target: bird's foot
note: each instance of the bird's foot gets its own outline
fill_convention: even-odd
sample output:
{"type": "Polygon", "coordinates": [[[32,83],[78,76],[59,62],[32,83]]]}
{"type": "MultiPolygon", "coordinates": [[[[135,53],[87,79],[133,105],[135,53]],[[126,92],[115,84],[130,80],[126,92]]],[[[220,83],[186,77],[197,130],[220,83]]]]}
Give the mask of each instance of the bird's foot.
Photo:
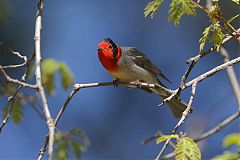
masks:
{"type": "Polygon", "coordinates": [[[116,78],[115,80],[114,78],[113,83],[114,88],[118,87],[119,86],[119,82],[116,78]]]}
{"type": "Polygon", "coordinates": [[[142,88],[141,82],[139,81],[135,81],[133,82],[135,87],[140,88],[142,88]]]}

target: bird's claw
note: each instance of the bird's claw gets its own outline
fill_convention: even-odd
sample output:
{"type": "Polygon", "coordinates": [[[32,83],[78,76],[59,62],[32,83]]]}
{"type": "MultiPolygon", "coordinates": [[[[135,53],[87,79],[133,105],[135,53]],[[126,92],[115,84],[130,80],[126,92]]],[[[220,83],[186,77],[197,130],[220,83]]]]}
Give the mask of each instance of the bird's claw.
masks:
{"type": "Polygon", "coordinates": [[[119,86],[119,81],[117,80],[113,80],[113,85],[115,88],[119,86]]]}
{"type": "Polygon", "coordinates": [[[135,81],[134,84],[134,86],[138,88],[142,88],[142,86],[140,82],[139,81],[135,81]]]}

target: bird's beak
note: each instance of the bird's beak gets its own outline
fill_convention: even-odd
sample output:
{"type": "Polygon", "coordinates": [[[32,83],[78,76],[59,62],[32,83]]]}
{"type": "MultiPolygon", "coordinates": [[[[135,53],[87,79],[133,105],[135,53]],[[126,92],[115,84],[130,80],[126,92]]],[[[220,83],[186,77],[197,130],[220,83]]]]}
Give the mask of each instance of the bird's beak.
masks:
{"type": "Polygon", "coordinates": [[[103,49],[99,47],[97,49],[98,51],[102,51],[103,49]]]}

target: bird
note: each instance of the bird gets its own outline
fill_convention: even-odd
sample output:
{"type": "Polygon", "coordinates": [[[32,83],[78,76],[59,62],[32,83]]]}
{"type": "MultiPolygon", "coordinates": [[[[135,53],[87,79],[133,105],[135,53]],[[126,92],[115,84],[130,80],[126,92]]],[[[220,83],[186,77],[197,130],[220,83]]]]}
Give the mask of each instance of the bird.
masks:
{"type": "MultiPolygon", "coordinates": [[[[158,94],[163,100],[168,97],[174,92],[169,89],[159,80],[158,76],[170,83],[171,82],[154,63],[150,61],[144,53],[140,52],[137,48],[133,47],[121,47],[117,45],[113,42],[111,38],[104,38],[102,42],[97,45],[98,56],[99,60],[105,69],[106,69],[113,79],[114,84],[117,84],[117,82],[143,82],[151,84],[156,84],[160,85],[165,89],[160,91],[153,88],[142,87],[140,88],[150,93],[154,92],[158,94]]],[[[177,96],[172,98],[167,104],[174,116],[177,118],[182,116],[182,112],[184,112],[188,105],[184,102],[177,96]]],[[[190,111],[192,111],[192,107],[190,111]]]]}

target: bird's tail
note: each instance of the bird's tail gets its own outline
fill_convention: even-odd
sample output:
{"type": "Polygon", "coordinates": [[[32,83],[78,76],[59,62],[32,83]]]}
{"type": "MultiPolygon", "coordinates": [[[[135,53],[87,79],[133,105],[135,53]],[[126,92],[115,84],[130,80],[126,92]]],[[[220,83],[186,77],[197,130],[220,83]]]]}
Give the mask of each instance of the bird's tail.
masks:
{"type": "MultiPolygon", "coordinates": [[[[185,110],[187,108],[187,104],[183,101],[179,98],[181,97],[174,97],[167,103],[166,104],[170,109],[174,116],[175,117],[177,118],[182,116],[182,114],[185,110]]],[[[172,94],[172,91],[168,89],[167,89],[164,87],[166,89],[162,90],[161,88],[160,92],[158,89],[157,92],[153,90],[153,91],[159,95],[160,95],[161,98],[164,99],[168,97],[172,94]]],[[[193,109],[191,106],[190,113],[191,111],[192,113],[193,109]]]]}
{"type": "MultiPolygon", "coordinates": [[[[166,103],[170,109],[174,116],[175,117],[177,118],[182,116],[182,114],[185,110],[187,108],[187,104],[184,102],[179,98],[177,98],[173,97],[168,103],[166,103]]],[[[191,106],[190,112],[194,111],[193,110],[191,106]]],[[[161,97],[164,98],[168,98],[166,97],[161,97]]]]}

